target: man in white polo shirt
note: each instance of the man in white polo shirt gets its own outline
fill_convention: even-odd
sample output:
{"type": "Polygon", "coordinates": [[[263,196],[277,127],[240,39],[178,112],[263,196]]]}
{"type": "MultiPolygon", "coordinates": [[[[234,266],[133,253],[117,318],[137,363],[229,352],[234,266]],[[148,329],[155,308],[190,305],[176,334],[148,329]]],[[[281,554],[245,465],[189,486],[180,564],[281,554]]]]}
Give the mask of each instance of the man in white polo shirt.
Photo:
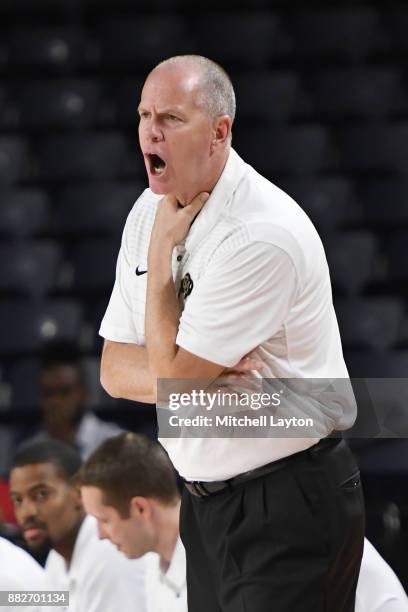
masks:
{"type": "Polygon", "coordinates": [[[104,442],[91,456],[82,467],[76,480],[81,486],[82,499],[87,512],[97,518],[100,536],[110,539],[122,553],[131,559],[136,559],[145,554],[146,572],[145,587],[147,612],[187,612],[186,564],[184,547],[179,536],[179,520],[180,496],[173,467],[166,453],[160,445],[139,434],[125,433],[104,442]]]}
{"type": "MultiPolygon", "coordinates": [[[[308,217],[291,198],[248,166],[231,147],[231,128],[235,113],[235,96],[231,82],[222,68],[204,57],[190,56],[167,59],[150,73],[143,88],[139,110],[139,137],[150,185],[135,204],[125,226],[113,293],[99,332],[105,339],[100,376],[104,387],[113,396],[154,402],[157,383],[164,379],[203,379],[212,382],[236,366],[247,353],[263,363],[263,378],[348,379],[332,298],[329,273],[322,244],[308,217]]],[[[273,604],[275,612],[354,611],[356,587],[363,548],[364,512],[358,469],[344,441],[326,438],[332,431],[350,428],[356,418],[356,408],[349,396],[339,393],[334,401],[312,402],[317,425],[299,437],[293,426],[283,437],[184,437],[160,439],[176,468],[187,482],[182,498],[180,528],[187,555],[188,606],[190,611],[265,612],[273,604]]],[[[291,406],[303,417],[301,404],[291,406]]]]}
{"type": "MultiPolygon", "coordinates": [[[[10,477],[10,491],[14,503],[16,518],[28,546],[35,551],[51,548],[44,566],[49,589],[69,592],[69,612],[145,612],[144,583],[144,563],[143,559],[131,561],[122,556],[110,542],[99,540],[96,519],[86,515],[81,500],[79,487],[71,480],[82,464],[77,450],[60,441],[49,440],[28,442],[16,452],[10,477]]],[[[68,606],[62,606],[57,609],[68,611],[68,606]]]]}
{"type": "MultiPolygon", "coordinates": [[[[25,591],[30,592],[47,590],[46,574],[41,566],[26,551],[10,542],[4,538],[0,536],[0,591],[25,591]]],[[[10,605],[3,604],[1,607],[2,612],[39,612],[41,606],[30,605],[24,606],[20,603],[14,606],[10,600],[10,605]]],[[[30,594],[26,593],[27,601],[30,594]]]]}
{"type": "Polygon", "coordinates": [[[400,582],[392,569],[381,556],[368,539],[364,539],[364,550],[356,595],[356,612],[408,612],[408,598],[400,582]]]}

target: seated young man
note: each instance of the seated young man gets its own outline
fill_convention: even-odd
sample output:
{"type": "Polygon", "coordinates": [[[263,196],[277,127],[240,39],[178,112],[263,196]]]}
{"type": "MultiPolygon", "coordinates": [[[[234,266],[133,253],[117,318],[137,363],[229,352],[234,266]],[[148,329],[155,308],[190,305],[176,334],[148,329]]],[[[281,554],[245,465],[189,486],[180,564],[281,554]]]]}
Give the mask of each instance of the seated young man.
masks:
{"type": "Polygon", "coordinates": [[[45,568],[50,589],[69,591],[69,612],[145,612],[145,606],[143,585],[144,575],[144,561],[131,561],[122,556],[109,541],[100,541],[96,522],[93,517],[87,516],[83,507],[79,489],[71,480],[81,466],[81,460],[77,451],[65,443],[50,440],[33,442],[23,446],[16,454],[10,476],[10,491],[14,503],[16,518],[28,546],[33,550],[51,548],[45,568]]]}
{"type": "Polygon", "coordinates": [[[97,519],[101,536],[108,537],[128,558],[138,558],[148,552],[157,553],[148,556],[146,572],[146,599],[148,612],[187,612],[186,567],[185,551],[179,535],[180,494],[176,483],[175,472],[167,455],[161,446],[142,435],[127,433],[105,441],[86,462],[80,471],[77,479],[81,487],[83,502],[87,511],[97,519]]]}

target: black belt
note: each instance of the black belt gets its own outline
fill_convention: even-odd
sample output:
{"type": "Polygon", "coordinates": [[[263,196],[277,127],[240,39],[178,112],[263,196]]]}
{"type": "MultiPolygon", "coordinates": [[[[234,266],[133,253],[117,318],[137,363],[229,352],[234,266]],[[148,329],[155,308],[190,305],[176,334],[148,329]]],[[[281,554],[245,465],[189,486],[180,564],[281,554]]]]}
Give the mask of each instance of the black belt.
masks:
{"type": "Polygon", "coordinates": [[[269,463],[252,470],[245,472],[225,481],[213,481],[209,482],[203,481],[185,481],[185,488],[193,495],[199,497],[207,497],[235,487],[246,482],[273,472],[277,471],[294,462],[302,458],[307,454],[319,452],[336,446],[341,440],[332,437],[322,439],[316,444],[309,448],[278,460],[269,463]]]}

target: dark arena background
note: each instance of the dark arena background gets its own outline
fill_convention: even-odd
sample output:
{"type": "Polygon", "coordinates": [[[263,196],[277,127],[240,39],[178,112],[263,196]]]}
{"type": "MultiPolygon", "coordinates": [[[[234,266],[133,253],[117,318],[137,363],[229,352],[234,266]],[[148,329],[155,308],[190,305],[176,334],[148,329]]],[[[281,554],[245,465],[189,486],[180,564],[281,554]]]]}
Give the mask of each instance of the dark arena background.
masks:
{"type": "MultiPolygon", "coordinates": [[[[315,223],[324,243],[330,267],[336,308],[348,368],[353,377],[406,378],[408,370],[407,282],[408,278],[408,6],[402,2],[285,2],[262,0],[192,3],[180,0],[0,0],[0,471],[5,491],[2,503],[3,532],[13,538],[13,523],[7,499],[8,468],[15,446],[35,432],[39,425],[39,356],[43,343],[52,340],[72,340],[78,344],[90,391],[89,405],[101,418],[155,436],[154,407],[110,399],[99,385],[99,362],[102,343],[97,331],[114,281],[116,258],[126,215],[146,184],[143,160],[138,150],[137,107],[143,78],[156,63],[172,55],[197,52],[220,62],[231,75],[237,93],[237,114],[232,143],[245,160],[295,198],[315,223]]],[[[400,439],[352,440],[363,472],[367,509],[367,534],[408,588],[408,501],[408,444],[401,433],[400,439]]],[[[408,433],[408,394],[398,411],[408,433]]]]}

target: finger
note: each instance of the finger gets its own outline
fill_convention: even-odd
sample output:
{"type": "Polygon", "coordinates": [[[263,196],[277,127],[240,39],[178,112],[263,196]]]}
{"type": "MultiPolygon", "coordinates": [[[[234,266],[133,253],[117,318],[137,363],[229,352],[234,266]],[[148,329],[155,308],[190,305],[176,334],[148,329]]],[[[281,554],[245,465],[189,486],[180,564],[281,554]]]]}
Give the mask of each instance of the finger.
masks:
{"type": "Polygon", "coordinates": [[[262,392],[262,379],[252,377],[244,376],[243,374],[227,373],[223,373],[217,380],[217,387],[220,391],[224,390],[230,392],[232,386],[235,391],[240,390],[245,392],[246,394],[256,392],[262,392]]]}
{"type": "Polygon", "coordinates": [[[175,196],[171,194],[166,194],[160,201],[158,205],[162,207],[171,206],[174,208],[176,208],[178,204],[178,200],[175,196]]]}
{"type": "Polygon", "coordinates": [[[198,214],[202,208],[209,197],[209,193],[205,192],[202,192],[195,197],[189,204],[185,206],[183,210],[190,216],[193,217],[198,214]]]}
{"type": "Polygon", "coordinates": [[[238,363],[237,369],[244,371],[255,370],[262,369],[265,365],[265,363],[259,360],[253,359],[246,359],[246,360],[239,364],[238,363]]]}
{"type": "Polygon", "coordinates": [[[258,359],[256,359],[246,358],[241,360],[238,364],[233,367],[234,370],[241,372],[247,372],[253,370],[258,370],[262,369],[265,365],[266,364],[258,359]]]}
{"type": "Polygon", "coordinates": [[[252,350],[243,356],[242,359],[248,359],[250,358],[255,359],[261,361],[263,360],[259,357],[258,356],[256,350],[252,350]]]}
{"type": "Polygon", "coordinates": [[[231,372],[222,376],[223,381],[228,382],[235,381],[239,379],[239,375],[240,374],[231,372]]]}

